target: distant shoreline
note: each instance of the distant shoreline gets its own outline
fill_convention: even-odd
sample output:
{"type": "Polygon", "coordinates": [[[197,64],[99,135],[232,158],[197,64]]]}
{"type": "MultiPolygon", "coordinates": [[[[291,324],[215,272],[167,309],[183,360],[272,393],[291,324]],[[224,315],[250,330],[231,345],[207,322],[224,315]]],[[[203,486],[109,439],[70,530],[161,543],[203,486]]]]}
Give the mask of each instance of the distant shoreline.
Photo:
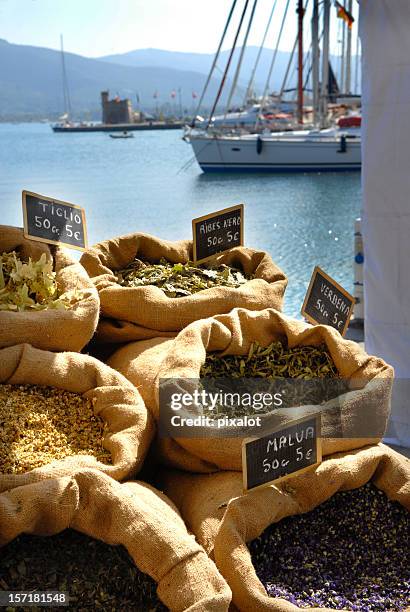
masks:
{"type": "MultiPolygon", "coordinates": [[[[47,124],[59,122],[60,112],[59,114],[47,116],[41,115],[12,115],[0,116],[0,124],[11,123],[11,124],[34,123],[42,123],[47,124]]],[[[80,115],[79,117],[74,120],[79,121],[85,121],[96,122],[100,120],[100,111],[99,114],[91,115],[87,113],[86,117],[80,115]]]]}

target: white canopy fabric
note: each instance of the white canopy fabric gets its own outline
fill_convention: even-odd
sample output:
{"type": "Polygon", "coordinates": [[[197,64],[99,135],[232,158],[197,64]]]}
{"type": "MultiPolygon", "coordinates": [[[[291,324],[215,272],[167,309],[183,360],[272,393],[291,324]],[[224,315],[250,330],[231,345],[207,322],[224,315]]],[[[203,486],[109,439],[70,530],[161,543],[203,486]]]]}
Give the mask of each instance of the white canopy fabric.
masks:
{"type": "Polygon", "coordinates": [[[397,380],[393,398],[392,414],[387,437],[391,442],[410,447],[410,0],[360,0],[360,28],[362,47],[362,91],[363,117],[362,140],[363,161],[362,172],[363,198],[362,228],[365,256],[364,274],[365,296],[365,339],[367,352],[380,356],[394,366],[397,380]]]}

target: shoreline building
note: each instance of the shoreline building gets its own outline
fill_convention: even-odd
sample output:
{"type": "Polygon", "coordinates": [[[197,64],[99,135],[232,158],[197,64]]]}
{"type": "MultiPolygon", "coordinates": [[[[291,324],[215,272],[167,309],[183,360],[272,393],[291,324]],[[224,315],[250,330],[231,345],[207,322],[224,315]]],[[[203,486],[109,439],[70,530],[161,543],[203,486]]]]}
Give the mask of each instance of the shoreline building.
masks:
{"type": "Polygon", "coordinates": [[[102,115],[102,120],[103,124],[127,124],[136,122],[131,102],[128,98],[122,100],[117,96],[110,100],[109,97],[109,91],[107,90],[101,92],[102,115]]]}

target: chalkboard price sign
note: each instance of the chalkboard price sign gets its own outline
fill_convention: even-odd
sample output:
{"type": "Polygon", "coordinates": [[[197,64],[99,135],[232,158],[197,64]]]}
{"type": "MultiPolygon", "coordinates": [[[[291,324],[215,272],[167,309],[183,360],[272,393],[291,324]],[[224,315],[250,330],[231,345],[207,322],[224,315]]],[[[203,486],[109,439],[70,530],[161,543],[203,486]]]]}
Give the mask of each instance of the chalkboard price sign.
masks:
{"type": "Polygon", "coordinates": [[[84,209],[79,206],[51,198],[27,191],[22,191],[22,197],[24,224],[24,234],[26,238],[45,243],[65,245],[71,248],[84,251],[87,247],[87,237],[85,213],[84,209]]]}
{"type": "Polygon", "coordinates": [[[336,328],[343,336],[349,324],[355,302],[355,298],[350,294],[340,285],[318,267],[315,267],[301,312],[304,317],[310,322],[314,324],[324,324],[336,328]]]}
{"type": "Polygon", "coordinates": [[[271,484],[276,484],[290,477],[308,470],[320,464],[322,459],[321,444],[321,418],[319,412],[306,417],[292,421],[267,435],[257,439],[249,439],[243,441],[242,449],[243,487],[245,492],[271,484]]]}
{"type": "Polygon", "coordinates": [[[193,237],[193,258],[196,263],[202,262],[210,258],[214,255],[244,244],[244,227],[243,223],[244,211],[243,203],[192,220],[193,237]]]}

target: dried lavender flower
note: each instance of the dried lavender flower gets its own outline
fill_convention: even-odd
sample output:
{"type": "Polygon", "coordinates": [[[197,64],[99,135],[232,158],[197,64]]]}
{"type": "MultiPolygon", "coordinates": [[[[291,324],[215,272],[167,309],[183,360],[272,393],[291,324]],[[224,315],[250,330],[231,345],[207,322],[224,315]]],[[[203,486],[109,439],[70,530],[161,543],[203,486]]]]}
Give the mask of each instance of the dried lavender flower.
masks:
{"type": "Polygon", "coordinates": [[[410,605],[410,549],[408,544],[410,532],[410,513],[398,503],[389,500],[386,495],[372,484],[368,484],[355,490],[338,492],[327,501],[308,513],[287,518],[268,527],[259,538],[250,543],[249,547],[256,573],[270,596],[283,598],[300,607],[325,607],[362,612],[400,612],[410,605]]]}

